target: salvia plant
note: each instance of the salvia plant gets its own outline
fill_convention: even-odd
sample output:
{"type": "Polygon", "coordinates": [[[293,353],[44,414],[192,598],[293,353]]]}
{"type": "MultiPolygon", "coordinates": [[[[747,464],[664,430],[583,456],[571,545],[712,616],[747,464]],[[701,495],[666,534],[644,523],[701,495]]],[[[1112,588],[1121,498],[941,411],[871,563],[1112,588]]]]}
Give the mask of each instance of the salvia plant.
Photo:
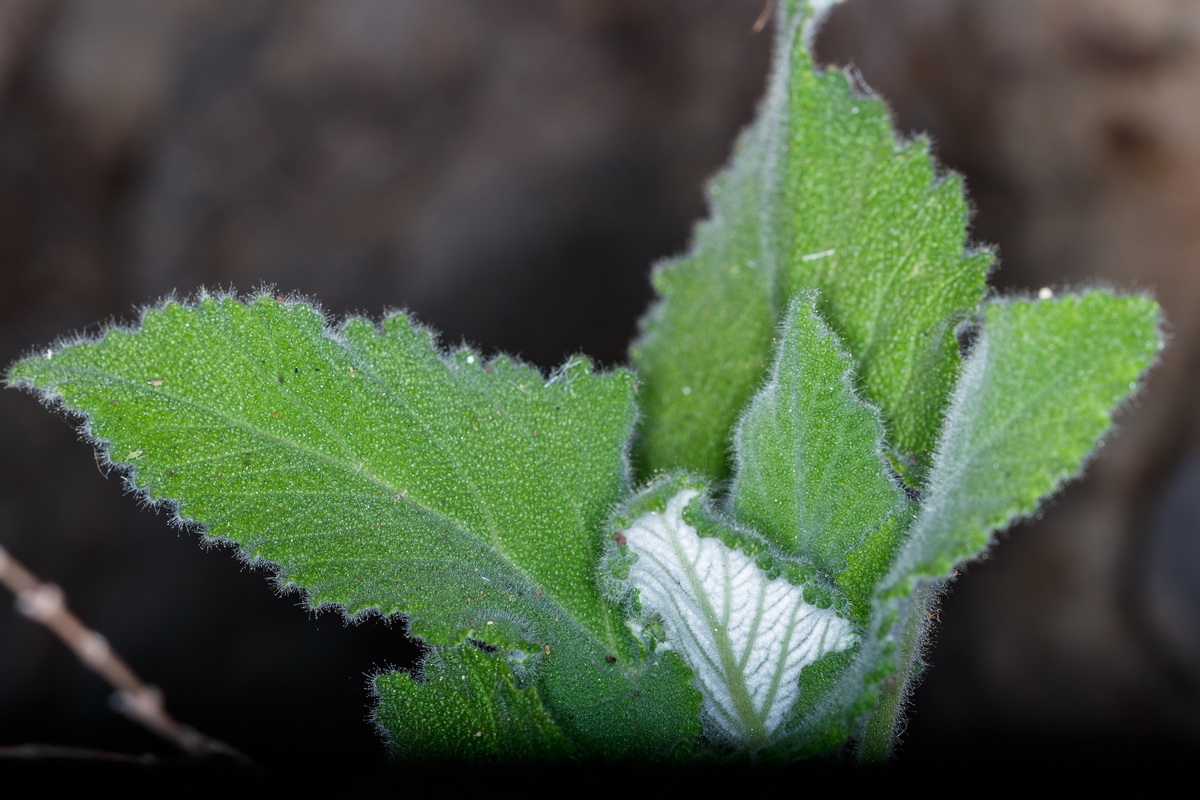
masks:
{"type": "Polygon", "coordinates": [[[885,107],[842,72],[815,70],[807,45],[821,9],[793,0],[777,4],[775,65],[758,116],[709,190],[711,210],[686,255],[658,266],[652,280],[659,294],[631,350],[632,368],[603,373],[578,356],[548,377],[506,355],[488,359],[466,346],[449,352],[405,313],[332,325],[311,301],[264,292],[245,299],[207,293],[146,308],[137,324],[39,350],[10,368],[7,382],[83,419],[82,431],[138,491],[211,539],[236,543],[246,562],[270,566],[280,587],[300,589],[313,608],[336,607],[349,617],[399,614],[429,650],[419,671],[376,675],[374,716],[398,758],[515,760],[790,760],[836,751],[870,761],[887,757],[920,663],[931,603],[956,569],[1078,472],[1161,348],[1158,306],[1150,299],[1096,290],[997,298],[985,286],[994,254],[966,246],[967,207],[958,177],[937,172],[926,140],[897,138],[885,107]]]}

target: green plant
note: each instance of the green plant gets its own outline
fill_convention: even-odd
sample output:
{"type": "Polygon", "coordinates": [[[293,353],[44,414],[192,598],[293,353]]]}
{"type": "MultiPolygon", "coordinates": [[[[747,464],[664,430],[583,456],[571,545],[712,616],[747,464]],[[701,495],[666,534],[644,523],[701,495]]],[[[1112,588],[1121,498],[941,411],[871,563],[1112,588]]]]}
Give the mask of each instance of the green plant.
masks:
{"type": "Polygon", "coordinates": [[[207,294],[145,310],[137,327],[58,344],[12,366],[7,381],[83,417],[85,434],[151,501],[166,502],[212,537],[236,542],[247,560],[273,564],[281,585],[302,589],[313,606],[335,605],[347,614],[401,614],[430,649],[421,676],[378,675],[376,719],[401,757],[528,759],[621,758],[792,760],[852,745],[863,760],[887,756],[919,658],[930,599],[957,568],[1079,470],[1160,348],[1158,307],[1149,299],[1098,292],[986,299],[987,250],[965,250],[967,210],[957,178],[937,175],[924,140],[897,141],[882,103],[857,93],[843,73],[815,71],[804,42],[813,14],[801,0],[780,3],[775,67],[764,104],[726,171],[711,184],[712,218],[698,228],[691,252],[655,271],[659,299],[632,350],[633,369],[597,374],[586,359],[574,358],[549,378],[508,358],[439,350],[431,333],[398,313],[377,324],[356,317],[333,329],[311,302],[263,293],[246,300],[207,294]]]}

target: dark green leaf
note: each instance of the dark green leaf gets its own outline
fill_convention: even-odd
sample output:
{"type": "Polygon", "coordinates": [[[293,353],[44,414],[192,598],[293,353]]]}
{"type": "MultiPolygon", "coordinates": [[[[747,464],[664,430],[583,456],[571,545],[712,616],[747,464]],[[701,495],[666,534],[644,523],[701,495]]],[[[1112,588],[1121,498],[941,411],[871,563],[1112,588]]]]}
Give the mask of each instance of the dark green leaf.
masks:
{"type": "Polygon", "coordinates": [[[507,763],[561,759],[570,755],[573,748],[547,714],[534,688],[519,689],[512,673],[501,657],[485,654],[474,646],[436,649],[424,662],[422,679],[396,672],[376,677],[375,686],[380,703],[373,718],[388,734],[395,757],[406,760],[493,760],[507,763]]]}

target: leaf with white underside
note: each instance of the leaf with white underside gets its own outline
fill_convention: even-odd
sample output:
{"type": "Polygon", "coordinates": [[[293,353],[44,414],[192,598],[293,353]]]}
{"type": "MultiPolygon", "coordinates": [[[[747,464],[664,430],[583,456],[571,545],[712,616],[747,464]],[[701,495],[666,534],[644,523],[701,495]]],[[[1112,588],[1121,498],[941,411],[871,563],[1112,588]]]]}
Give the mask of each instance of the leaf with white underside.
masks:
{"type": "Polygon", "coordinates": [[[803,291],[794,298],[778,332],[775,359],[768,377],[739,422],[734,439],[737,468],[732,488],[732,507],[736,520],[758,532],[782,554],[805,558],[830,579],[848,569],[864,573],[842,582],[855,590],[849,594],[864,623],[876,581],[883,574],[903,525],[888,523],[892,517],[907,516],[905,494],[886,472],[882,454],[883,426],[877,411],[859,400],[853,388],[853,361],[818,315],[816,293],[803,291]],[[847,563],[847,555],[860,547],[885,557],[847,563]]]}
{"type": "Polygon", "coordinates": [[[822,609],[805,602],[803,589],[782,578],[769,579],[752,559],[715,538],[703,538],[683,519],[686,506],[700,496],[697,491],[683,489],[668,501],[663,511],[650,511],[637,517],[623,533],[625,544],[637,558],[630,568],[628,580],[636,592],[643,614],[660,617],[667,641],[694,670],[707,716],[724,737],[753,751],[767,745],[784,722],[799,694],[800,671],[824,655],[852,647],[857,639],[850,624],[831,609],[822,609]]]}
{"type": "Polygon", "coordinates": [[[306,302],[259,295],[246,303],[227,297],[202,296],[193,304],[170,303],[144,311],[139,328],[109,330],[102,338],[68,343],[13,365],[7,380],[85,417],[85,428],[108,458],[131,469],[131,482],[153,501],[172,501],[181,518],[201,524],[208,537],[236,542],[248,560],[273,564],[281,584],[303,588],[311,605],[333,604],[350,613],[408,614],[413,632],[433,644],[457,645],[468,635],[503,649],[535,653],[539,693],[555,721],[584,752],[667,752],[699,731],[686,669],[673,654],[647,661],[617,609],[603,599],[594,577],[610,509],[629,489],[625,451],[634,420],[634,376],[624,371],[598,375],[585,359],[573,359],[550,379],[504,356],[487,361],[471,350],[441,353],[429,333],[398,313],[377,324],[355,317],[335,330],[306,302]],[[580,694],[594,701],[577,709],[580,694]]]}

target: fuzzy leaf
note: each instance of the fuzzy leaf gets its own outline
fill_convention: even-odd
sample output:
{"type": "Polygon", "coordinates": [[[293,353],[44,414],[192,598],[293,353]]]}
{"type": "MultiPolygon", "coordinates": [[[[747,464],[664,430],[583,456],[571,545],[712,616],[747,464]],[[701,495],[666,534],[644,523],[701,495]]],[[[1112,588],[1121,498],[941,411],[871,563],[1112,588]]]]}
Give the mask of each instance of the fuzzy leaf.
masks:
{"type": "Polygon", "coordinates": [[[649,511],[638,516],[623,534],[628,548],[637,557],[629,572],[629,584],[637,591],[642,612],[661,618],[667,641],[694,670],[707,716],[724,738],[753,751],[767,745],[785,722],[800,693],[800,671],[826,654],[852,647],[856,638],[850,624],[831,609],[811,605],[804,599],[804,590],[782,578],[771,579],[745,554],[733,549],[717,538],[703,537],[684,518],[685,507],[700,495],[694,490],[682,490],[669,500],[662,511],[649,511]]]}
{"type": "Polygon", "coordinates": [[[800,0],[779,3],[775,62],[770,86],[754,126],[745,133],[730,165],[711,185],[711,218],[699,227],[688,255],[658,267],[653,281],[662,298],[650,312],[631,354],[642,381],[643,426],[638,450],[643,473],[683,467],[717,479],[728,475],[727,443],[738,414],[750,398],[770,359],[772,329],[800,290],[819,289],[819,310],[858,364],[858,379],[865,398],[882,410],[896,454],[895,465],[914,486],[930,456],[959,363],[954,332],[956,321],[974,312],[983,296],[991,253],[963,253],[968,212],[958,178],[937,176],[925,140],[898,141],[883,104],[853,85],[843,72],[815,72],[801,35],[808,7],[800,0]]]}
{"type": "Polygon", "coordinates": [[[1152,364],[1161,345],[1158,304],[1143,297],[1117,297],[1099,291],[1042,301],[1015,300],[991,302],[986,308],[983,329],[967,361],[950,409],[923,508],[893,572],[894,594],[908,594],[913,578],[945,579],[957,563],[975,557],[988,545],[991,534],[1034,512],[1042,500],[1079,472],[1081,465],[1110,427],[1112,414],[1137,388],[1141,374],[1152,364]]]}
{"type": "Polygon", "coordinates": [[[657,266],[651,280],[661,298],[642,320],[642,334],[631,346],[631,357],[642,382],[638,400],[644,414],[638,444],[639,469],[644,476],[674,468],[690,469],[715,479],[727,474],[728,440],[739,414],[751,396],[768,363],[778,313],[773,294],[774,280],[762,253],[759,199],[763,192],[760,170],[749,167],[762,165],[764,122],[760,121],[739,140],[733,166],[715,178],[708,191],[712,202],[711,218],[697,227],[689,255],[657,266]]]}
{"type": "Polygon", "coordinates": [[[487,364],[468,350],[443,360],[428,334],[397,314],[378,327],[353,318],[335,335],[307,305],[259,297],[249,304],[205,297],[193,308],[172,303],[144,314],[140,331],[111,330],[101,341],[79,343],[17,364],[9,381],[38,389],[88,417],[88,428],[115,462],[132,465],[135,484],[153,499],[178,499],[180,516],[202,523],[210,537],[239,542],[251,559],[278,563],[281,581],[308,589],[312,604],[335,603],[354,613],[370,608],[411,614],[418,629],[434,643],[458,643],[488,602],[487,584],[502,582],[514,589],[539,589],[586,629],[600,636],[610,623],[590,578],[607,505],[625,490],[622,450],[633,417],[631,375],[596,376],[585,361],[573,362],[551,382],[503,357],[487,364]]]}
{"type": "MultiPolygon", "coordinates": [[[[852,362],[834,335],[818,317],[814,292],[797,293],[780,329],[776,355],[767,383],[759,390],[739,424],[734,439],[738,466],[732,489],[732,510],[738,522],[755,530],[782,553],[807,559],[830,578],[847,568],[847,555],[870,537],[884,537],[886,541],[869,543],[867,548],[891,551],[901,530],[888,519],[905,510],[904,492],[888,477],[882,458],[883,428],[877,412],[857,399],[852,386],[852,362]]],[[[861,581],[866,589],[855,598],[864,609],[880,571],[861,581]]]]}
{"type": "Polygon", "coordinates": [[[880,407],[889,426],[889,441],[902,457],[896,464],[911,478],[920,474],[931,455],[960,363],[955,324],[974,313],[983,298],[993,256],[990,252],[965,250],[969,211],[958,176],[938,176],[927,139],[897,140],[885,104],[867,95],[841,71],[816,72],[808,54],[796,43],[786,84],[788,103],[781,129],[779,155],[770,204],[781,211],[769,217],[768,234],[785,298],[803,289],[819,288],[819,311],[855,359],[865,398],[880,407]]]}
{"type": "MultiPolygon", "coordinates": [[[[434,644],[457,644],[469,635],[501,648],[527,650],[546,662],[539,673],[547,703],[585,691],[611,720],[644,713],[647,736],[631,747],[670,748],[697,728],[685,704],[666,690],[632,701],[641,683],[665,682],[688,695],[686,671],[665,659],[645,663],[618,610],[603,599],[594,576],[609,510],[628,489],[625,449],[634,419],[633,376],[623,371],[598,376],[584,359],[574,359],[547,381],[537,371],[502,357],[486,363],[473,351],[439,354],[429,334],[398,313],[377,326],[357,317],[333,332],[313,307],[260,295],[248,303],[204,296],[194,305],[170,304],[144,312],[139,330],[112,330],[101,339],[51,349],[14,365],[8,380],[86,417],[85,428],[112,461],[132,467],[131,482],[153,500],[175,501],[180,517],[200,523],[209,537],[237,542],[249,560],[274,564],[280,584],[302,587],[312,605],[336,604],[351,614],[372,610],[410,615],[413,632],[434,644]]],[[[615,726],[572,726],[573,716],[561,722],[577,740],[598,748],[621,733],[615,726]]]]}
{"type": "Polygon", "coordinates": [[[471,645],[454,648],[439,648],[423,661],[423,679],[419,682],[409,675],[396,672],[379,676],[374,683],[380,704],[373,718],[388,734],[395,757],[407,760],[540,761],[564,758],[571,754],[571,744],[548,716],[534,688],[519,689],[511,670],[500,657],[487,655],[471,645]]]}

